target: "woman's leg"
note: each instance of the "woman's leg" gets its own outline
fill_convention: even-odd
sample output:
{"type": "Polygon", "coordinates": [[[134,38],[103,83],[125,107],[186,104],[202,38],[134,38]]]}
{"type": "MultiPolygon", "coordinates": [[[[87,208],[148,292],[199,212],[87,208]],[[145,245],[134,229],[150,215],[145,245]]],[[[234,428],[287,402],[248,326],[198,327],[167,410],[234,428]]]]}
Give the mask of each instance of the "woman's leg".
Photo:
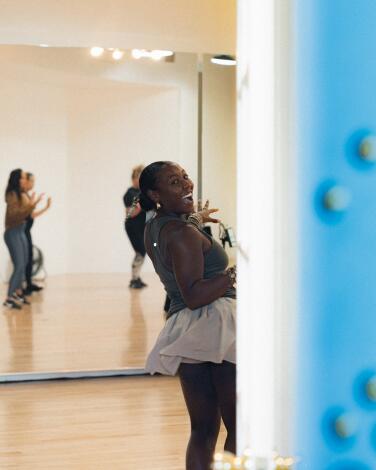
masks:
{"type": "Polygon", "coordinates": [[[212,382],[210,363],[194,364],[186,364],[184,363],[180,365],[179,372],[180,381],[191,422],[191,435],[187,449],[186,460],[186,470],[209,470],[211,464],[220,427],[220,412],[215,389],[212,382]]]}
{"type": "Polygon", "coordinates": [[[140,279],[140,274],[142,266],[144,262],[145,258],[143,255],[138,252],[136,252],[132,264],[132,280],[134,281],[140,279]]]}
{"type": "Polygon", "coordinates": [[[13,271],[9,281],[8,294],[9,299],[17,290],[21,288],[25,273],[25,253],[20,229],[17,227],[15,228],[6,230],[4,235],[4,239],[9,251],[10,255],[13,265],[13,271]]]}
{"type": "Polygon", "coordinates": [[[29,228],[25,228],[25,234],[27,245],[27,262],[25,270],[25,274],[26,282],[27,289],[31,290],[32,282],[32,270],[33,260],[32,239],[31,232],[29,228]]]}
{"type": "Polygon", "coordinates": [[[146,252],[144,244],[143,235],[143,231],[141,231],[139,227],[134,225],[131,220],[125,223],[125,227],[127,235],[135,252],[135,256],[132,262],[131,269],[132,267],[132,276],[131,280],[130,287],[134,286],[139,287],[147,287],[140,279],[140,275],[141,269],[145,259],[146,252]]]}
{"type": "MultiPolygon", "coordinates": [[[[26,268],[29,260],[30,250],[29,244],[28,241],[26,234],[24,230],[23,229],[20,233],[20,235],[21,243],[23,251],[23,264],[24,262],[23,276],[21,281],[20,288],[22,289],[23,284],[26,280],[26,268]]],[[[31,251],[32,249],[32,244],[31,246],[31,251]]],[[[21,293],[23,293],[22,290],[21,293]]]]}
{"type": "Polygon", "coordinates": [[[211,373],[217,396],[222,418],[227,431],[227,438],[225,444],[225,450],[236,453],[236,364],[225,361],[220,364],[212,364],[211,373]]]}

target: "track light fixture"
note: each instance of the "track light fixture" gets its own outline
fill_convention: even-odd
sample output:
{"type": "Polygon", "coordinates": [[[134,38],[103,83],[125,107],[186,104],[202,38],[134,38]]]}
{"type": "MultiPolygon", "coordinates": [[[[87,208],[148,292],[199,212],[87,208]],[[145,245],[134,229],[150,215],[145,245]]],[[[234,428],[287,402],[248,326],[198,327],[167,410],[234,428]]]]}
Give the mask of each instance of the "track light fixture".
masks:
{"type": "Polygon", "coordinates": [[[218,65],[231,66],[232,66],[236,65],[236,61],[235,58],[229,55],[221,54],[223,55],[218,55],[214,56],[211,58],[211,62],[218,65]]]}

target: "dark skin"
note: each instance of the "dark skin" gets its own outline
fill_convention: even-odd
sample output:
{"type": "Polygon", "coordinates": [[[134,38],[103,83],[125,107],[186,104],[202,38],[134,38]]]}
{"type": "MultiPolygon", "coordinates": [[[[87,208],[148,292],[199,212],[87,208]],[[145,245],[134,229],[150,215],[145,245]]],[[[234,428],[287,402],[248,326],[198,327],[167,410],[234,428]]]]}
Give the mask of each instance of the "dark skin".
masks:
{"type": "MultiPolygon", "coordinates": [[[[231,284],[229,277],[225,274],[221,274],[211,279],[204,279],[204,255],[211,247],[211,241],[194,227],[179,220],[169,222],[164,226],[161,232],[159,248],[167,265],[174,273],[176,280],[185,303],[192,310],[209,304],[223,295],[231,284]]],[[[194,210],[193,199],[184,197],[193,192],[193,183],[189,178],[185,170],[176,164],[166,164],[159,172],[156,183],[156,190],[150,190],[148,196],[155,202],[161,205],[157,213],[157,218],[170,213],[179,217],[184,214],[191,214],[194,210]]],[[[153,259],[153,251],[147,231],[145,235],[145,245],[148,255],[153,259]]]]}
{"type": "MultiPolygon", "coordinates": [[[[183,215],[191,214],[194,210],[192,195],[193,184],[183,168],[175,164],[167,164],[159,171],[156,183],[156,189],[148,192],[149,198],[161,205],[157,212],[157,218],[167,214],[176,215],[177,219],[166,223],[160,232],[159,249],[167,265],[174,274],[185,303],[191,310],[207,305],[223,296],[232,282],[227,274],[220,274],[211,279],[203,279],[204,267],[204,255],[211,247],[211,240],[193,226],[178,219],[183,215]]],[[[224,361],[219,364],[204,362],[197,364],[181,363],[178,372],[191,423],[191,432],[186,455],[186,470],[210,470],[211,464],[222,418],[227,431],[225,450],[235,453],[236,449],[236,365],[229,362],[224,361]]],[[[145,235],[145,246],[149,256],[153,259],[153,249],[147,229],[145,235]]],[[[209,215],[217,210],[208,210],[209,215]]],[[[207,220],[215,222],[210,216],[207,220]]]]}

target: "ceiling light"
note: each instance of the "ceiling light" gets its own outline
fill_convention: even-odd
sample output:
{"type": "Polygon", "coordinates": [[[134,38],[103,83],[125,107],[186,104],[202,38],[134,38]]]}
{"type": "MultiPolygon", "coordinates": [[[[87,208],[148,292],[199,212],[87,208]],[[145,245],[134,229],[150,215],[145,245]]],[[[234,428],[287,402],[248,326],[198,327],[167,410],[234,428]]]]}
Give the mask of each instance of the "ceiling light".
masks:
{"type": "Polygon", "coordinates": [[[99,57],[103,54],[104,50],[102,47],[99,47],[95,46],[90,49],[90,52],[91,56],[95,57],[99,57]]]}
{"type": "Polygon", "coordinates": [[[114,60],[119,60],[123,57],[124,53],[124,52],[118,49],[116,49],[112,52],[112,56],[114,60]]]}
{"type": "Polygon", "coordinates": [[[136,59],[145,58],[149,58],[155,60],[160,60],[163,58],[168,57],[174,55],[174,51],[164,50],[153,50],[137,49],[133,49],[132,52],[132,57],[136,59]]]}
{"type": "Polygon", "coordinates": [[[151,53],[151,58],[155,60],[159,60],[163,58],[171,56],[174,54],[173,51],[165,50],[152,50],[151,53]]]}
{"type": "Polygon", "coordinates": [[[139,58],[143,57],[143,52],[145,51],[138,49],[133,49],[131,53],[132,57],[136,59],[141,59],[139,58]]]}
{"type": "Polygon", "coordinates": [[[218,65],[231,66],[236,65],[236,61],[234,58],[234,57],[227,55],[218,55],[211,58],[211,62],[218,65]]]}
{"type": "Polygon", "coordinates": [[[47,44],[39,44],[39,47],[47,48],[50,46],[47,44]]]}

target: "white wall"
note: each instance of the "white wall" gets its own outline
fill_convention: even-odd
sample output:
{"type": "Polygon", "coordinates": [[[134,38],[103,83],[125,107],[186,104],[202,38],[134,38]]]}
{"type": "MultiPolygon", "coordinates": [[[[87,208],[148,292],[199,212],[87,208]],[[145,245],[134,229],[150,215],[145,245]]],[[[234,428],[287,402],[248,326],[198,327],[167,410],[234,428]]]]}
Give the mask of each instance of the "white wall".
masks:
{"type": "MultiPolygon", "coordinates": [[[[133,254],[124,232],[122,197],[130,182],[131,169],[137,164],[166,159],[176,161],[186,168],[193,180],[197,180],[197,76],[195,55],[179,54],[174,63],[133,63],[115,64],[87,59],[87,50],[53,49],[43,50],[39,48],[2,46],[1,57],[0,95],[1,99],[0,117],[3,124],[0,130],[0,167],[4,188],[11,169],[19,167],[32,171],[37,177],[37,190],[50,193],[54,201],[50,211],[37,220],[33,229],[34,242],[42,248],[45,255],[47,272],[51,274],[70,272],[128,272],[133,254]]],[[[204,196],[221,209],[221,216],[225,222],[234,226],[235,170],[235,135],[234,70],[222,70],[207,64],[204,95],[204,196]]],[[[0,243],[1,272],[4,278],[7,262],[7,254],[4,244],[0,243]]],[[[5,205],[0,203],[0,216],[3,220],[5,205]]]]}
{"type": "MultiPolygon", "coordinates": [[[[1,186],[0,220],[3,227],[5,212],[4,193],[10,171],[20,167],[28,171],[32,171],[36,176],[36,190],[45,192],[54,196],[53,207],[49,213],[37,220],[34,232],[36,243],[41,246],[47,259],[53,261],[49,266],[52,272],[65,272],[67,268],[67,234],[65,228],[67,224],[66,185],[67,132],[66,119],[66,93],[64,88],[37,86],[20,75],[17,79],[0,77],[0,164],[1,186]]],[[[8,254],[2,239],[0,245],[0,266],[2,277],[8,269],[8,254]]]]}
{"type": "Polygon", "coordinates": [[[45,43],[55,46],[63,46],[84,47],[98,45],[109,47],[160,49],[170,49],[180,52],[188,52],[235,53],[236,0],[80,0],[76,2],[69,0],[39,0],[31,2],[27,0],[8,1],[1,1],[0,30],[0,43],[5,44],[35,44],[45,43]]]}
{"type": "Polygon", "coordinates": [[[130,270],[130,261],[134,255],[124,232],[123,222],[124,218],[123,194],[130,185],[130,169],[140,163],[147,164],[157,160],[175,160],[179,153],[179,91],[146,86],[121,86],[104,88],[90,88],[73,90],[70,97],[69,116],[68,150],[69,252],[68,266],[71,272],[122,272],[130,270]]]}
{"type": "MultiPolygon", "coordinates": [[[[203,71],[203,99],[204,103],[203,110],[203,197],[209,199],[213,207],[220,208],[219,217],[225,225],[230,226],[235,230],[236,226],[236,129],[236,67],[228,67],[211,64],[209,56],[205,56],[203,71]]],[[[231,256],[235,257],[235,249],[230,249],[231,256]]],[[[217,235],[218,230],[214,227],[214,234],[217,235]]]]}

